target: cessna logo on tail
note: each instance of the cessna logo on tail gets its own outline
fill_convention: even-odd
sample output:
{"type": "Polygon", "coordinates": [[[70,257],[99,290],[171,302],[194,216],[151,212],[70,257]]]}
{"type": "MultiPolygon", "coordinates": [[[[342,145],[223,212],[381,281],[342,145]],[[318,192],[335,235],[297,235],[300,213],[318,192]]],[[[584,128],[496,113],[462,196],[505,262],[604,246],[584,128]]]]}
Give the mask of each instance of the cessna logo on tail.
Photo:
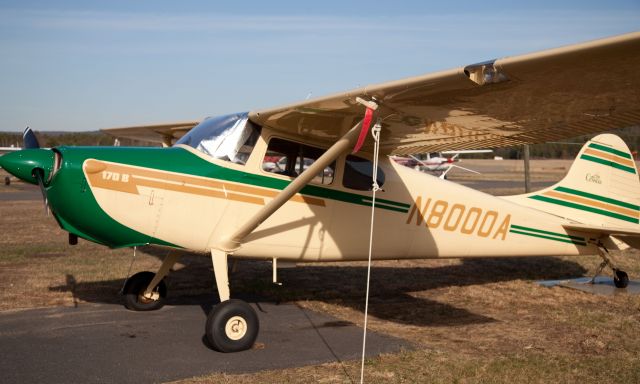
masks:
{"type": "Polygon", "coordinates": [[[602,184],[602,181],[600,175],[596,174],[587,173],[585,176],[585,180],[588,182],[599,184],[602,184]]]}
{"type": "Polygon", "coordinates": [[[430,198],[425,198],[424,205],[422,196],[417,196],[412,206],[407,219],[406,224],[410,224],[415,214],[415,225],[421,225],[424,223],[426,227],[436,229],[441,227],[446,231],[457,231],[463,234],[474,234],[481,237],[491,237],[493,240],[499,238],[504,241],[510,226],[511,215],[507,215],[502,219],[500,224],[496,227],[496,225],[499,221],[499,212],[491,210],[485,211],[478,207],[467,208],[465,204],[450,204],[446,201],[442,200],[436,200],[434,201],[430,198]]]}

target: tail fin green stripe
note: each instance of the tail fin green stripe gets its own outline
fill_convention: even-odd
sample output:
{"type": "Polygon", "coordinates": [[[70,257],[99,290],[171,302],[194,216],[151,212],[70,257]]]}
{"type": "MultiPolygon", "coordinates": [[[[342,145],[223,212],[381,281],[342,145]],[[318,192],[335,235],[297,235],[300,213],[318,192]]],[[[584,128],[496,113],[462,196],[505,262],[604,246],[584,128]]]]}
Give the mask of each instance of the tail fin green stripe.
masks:
{"type": "Polygon", "coordinates": [[[640,206],[618,200],[585,192],[569,188],[563,187],[558,187],[554,190],[580,196],[612,204],[627,208],[636,210],[640,210],[640,206]]]}
{"type": "Polygon", "coordinates": [[[579,157],[584,160],[590,161],[601,164],[605,165],[631,173],[635,174],[636,173],[634,168],[629,167],[616,163],[612,161],[603,159],[588,155],[584,154],[579,157]]]}
{"type": "Polygon", "coordinates": [[[623,157],[627,159],[632,159],[631,155],[629,153],[612,148],[598,144],[594,143],[589,143],[589,147],[614,154],[618,156],[623,157]]]}
{"type": "Polygon", "coordinates": [[[611,217],[622,220],[638,224],[638,218],[635,218],[604,210],[570,202],[563,201],[556,199],[544,196],[534,195],[529,198],[550,203],[569,207],[598,214],[611,217]]]}

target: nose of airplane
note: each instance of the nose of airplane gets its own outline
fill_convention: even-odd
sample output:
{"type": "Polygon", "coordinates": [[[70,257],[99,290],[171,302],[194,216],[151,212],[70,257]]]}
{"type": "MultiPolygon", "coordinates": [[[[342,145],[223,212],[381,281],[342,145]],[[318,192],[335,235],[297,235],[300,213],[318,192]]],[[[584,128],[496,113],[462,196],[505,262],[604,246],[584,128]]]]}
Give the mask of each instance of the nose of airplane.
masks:
{"type": "Polygon", "coordinates": [[[49,149],[25,149],[18,151],[8,153],[0,157],[0,166],[13,175],[26,182],[34,184],[38,184],[38,179],[34,176],[34,171],[38,169],[42,171],[43,180],[48,180],[53,168],[55,155],[53,151],[49,149]]]}

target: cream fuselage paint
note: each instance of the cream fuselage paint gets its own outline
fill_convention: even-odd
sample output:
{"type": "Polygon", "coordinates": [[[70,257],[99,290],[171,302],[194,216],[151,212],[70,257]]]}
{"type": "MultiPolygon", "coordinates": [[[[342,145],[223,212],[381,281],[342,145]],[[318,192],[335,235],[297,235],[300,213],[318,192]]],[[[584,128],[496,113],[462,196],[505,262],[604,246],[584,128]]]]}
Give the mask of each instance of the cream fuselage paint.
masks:
{"type": "MultiPolygon", "coordinates": [[[[458,257],[480,257],[593,254],[598,251],[579,233],[568,233],[561,227],[567,220],[401,166],[385,157],[379,163],[387,179],[377,197],[383,206],[389,201],[406,203],[407,210],[376,209],[373,258],[380,259],[458,257]]],[[[230,234],[280,191],[276,189],[161,170],[88,159],[83,168],[92,192],[101,208],[116,221],[139,232],[194,251],[206,252],[219,240],[230,234]]],[[[303,190],[257,228],[234,253],[235,257],[280,259],[302,261],[362,260],[366,258],[368,250],[370,207],[362,204],[306,195],[303,190]]],[[[262,171],[261,165],[266,149],[266,140],[259,140],[247,164],[239,165],[211,158],[190,147],[183,148],[201,158],[222,167],[232,168],[242,172],[286,180],[291,178],[262,171]]],[[[328,194],[342,192],[369,197],[371,192],[350,190],[341,185],[344,157],[339,158],[333,184],[321,186],[328,194]]]]}

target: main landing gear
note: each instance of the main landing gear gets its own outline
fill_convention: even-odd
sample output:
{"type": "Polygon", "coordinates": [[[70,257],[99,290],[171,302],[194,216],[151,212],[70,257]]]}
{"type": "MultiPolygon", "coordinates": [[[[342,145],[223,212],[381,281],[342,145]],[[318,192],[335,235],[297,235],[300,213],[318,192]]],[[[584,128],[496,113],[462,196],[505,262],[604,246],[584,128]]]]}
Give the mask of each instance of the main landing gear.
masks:
{"type": "Polygon", "coordinates": [[[259,321],[256,313],[250,305],[241,300],[230,299],[215,306],[213,310],[208,315],[205,329],[207,340],[213,348],[221,352],[236,352],[249,349],[253,346],[259,331],[259,321]]]}
{"type": "MultiPolygon", "coordinates": [[[[255,310],[247,303],[241,300],[230,299],[230,294],[228,281],[227,253],[220,251],[212,250],[212,258],[216,282],[221,302],[213,308],[208,315],[205,330],[206,338],[209,344],[216,350],[222,352],[236,352],[250,349],[253,345],[259,332],[259,321],[255,310]]],[[[128,279],[123,290],[126,309],[137,311],[148,311],[160,309],[164,306],[167,291],[167,287],[163,280],[178,259],[177,255],[170,254],[166,257],[157,273],[145,271],[137,273],[128,279]]]]}
{"type": "Polygon", "coordinates": [[[212,249],[211,253],[216,283],[221,302],[208,315],[205,329],[207,340],[213,348],[221,352],[236,352],[249,349],[253,346],[259,332],[259,321],[255,310],[247,303],[241,300],[230,300],[230,292],[229,288],[227,254],[222,251],[212,249]]]}
{"type": "Polygon", "coordinates": [[[614,285],[618,288],[627,288],[629,281],[628,274],[614,266],[608,257],[609,253],[606,247],[605,248],[602,244],[598,244],[598,248],[599,254],[603,261],[599,266],[596,272],[591,281],[592,285],[594,283],[596,278],[602,271],[607,265],[612,269],[613,273],[613,277],[614,285]]]}

